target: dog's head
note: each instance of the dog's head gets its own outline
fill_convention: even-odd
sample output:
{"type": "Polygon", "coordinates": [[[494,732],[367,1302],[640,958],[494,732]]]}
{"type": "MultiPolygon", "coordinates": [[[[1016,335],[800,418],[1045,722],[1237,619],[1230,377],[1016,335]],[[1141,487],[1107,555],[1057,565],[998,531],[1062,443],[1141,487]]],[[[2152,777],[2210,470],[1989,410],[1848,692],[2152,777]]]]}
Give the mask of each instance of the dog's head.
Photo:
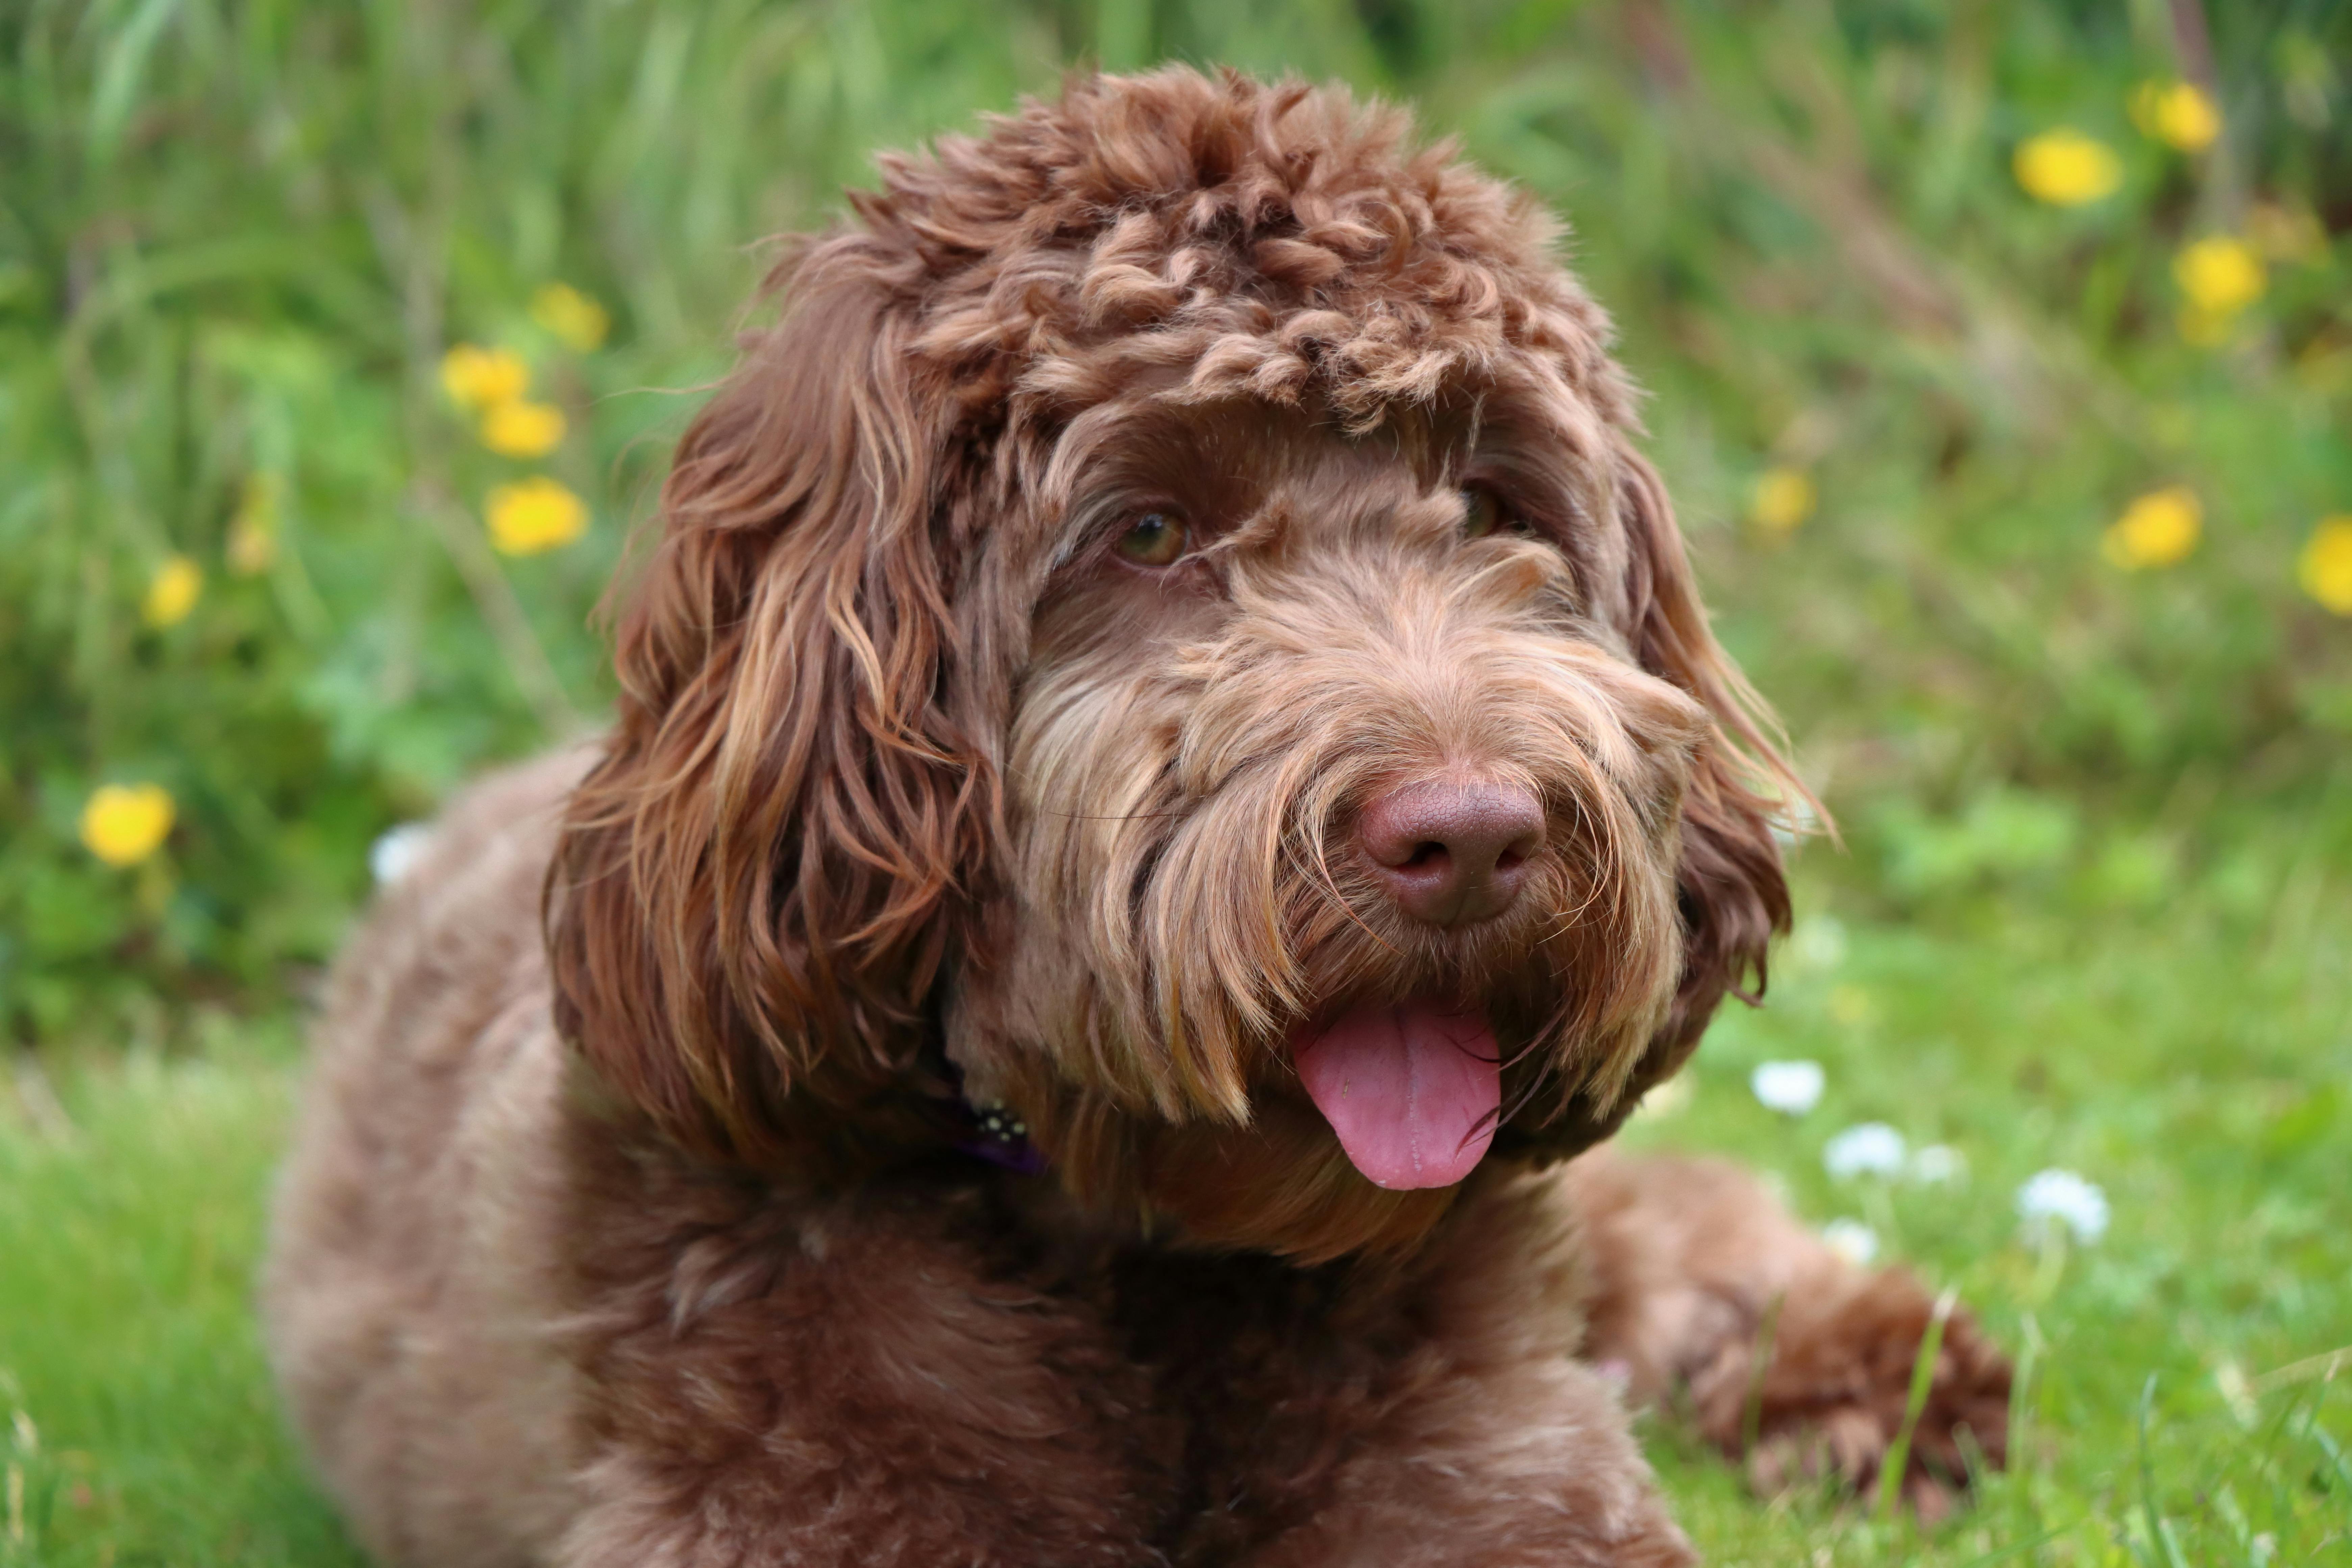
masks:
{"type": "Polygon", "coordinates": [[[621,615],[619,727],[570,810],[549,900],[560,1022],[606,1085],[692,1148],[785,1166],[874,1155],[910,1131],[902,1085],[926,1038],[941,1037],[975,1092],[1008,1102],[1079,1196],[1169,1215],[1193,1238],[1321,1258],[1418,1237],[1480,1155],[1570,1152],[1606,1133],[1639,1090],[1681,1063],[1725,991],[1755,977],[1787,908],[1767,792],[1794,787],[1706,626],[1659,479],[1631,444],[1635,417],[1603,315],[1551,258],[1552,226],[1532,204],[1337,93],[1177,71],[1090,80],[924,159],[890,160],[855,224],[799,247],[773,275],[785,310],[685,436],[665,495],[658,538],[621,615]]]}

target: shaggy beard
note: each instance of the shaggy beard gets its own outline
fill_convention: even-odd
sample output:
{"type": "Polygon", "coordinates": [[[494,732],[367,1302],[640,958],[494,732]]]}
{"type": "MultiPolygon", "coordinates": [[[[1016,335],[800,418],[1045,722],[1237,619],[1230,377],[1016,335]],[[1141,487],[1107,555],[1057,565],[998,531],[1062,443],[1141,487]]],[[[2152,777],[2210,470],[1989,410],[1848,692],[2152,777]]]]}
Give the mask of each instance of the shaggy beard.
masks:
{"type": "Polygon", "coordinates": [[[1194,1238],[1317,1258],[1406,1245],[1444,1211],[1451,1190],[1387,1193],[1358,1174],[1299,1088],[1285,1043],[1294,1031],[1357,1004],[1433,996],[1478,1010],[1505,1052],[1503,1117],[1541,1126],[1578,1094],[1607,1108],[1666,1014],[1681,963],[1674,881],[1681,792],[1704,727],[1695,703],[1596,645],[1570,635],[1557,567],[1538,551],[1502,550],[1482,571],[1447,574],[1392,554],[1299,584],[1232,574],[1235,618],[1153,675],[1117,681],[1091,659],[1045,671],[1027,694],[1015,773],[1028,783],[1024,914],[989,998],[963,1011],[992,1039],[961,1051],[976,1079],[1022,1110],[1066,1184],[1081,1198],[1172,1211],[1194,1238]],[[1512,910],[1478,926],[1438,930],[1402,914],[1349,844],[1354,812],[1385,787],[1458,770],[1528,788],[1546,805],[1548,840],[1512,910]],[[1038,936],[1057,930],[1080,939],[1057,948],[1038,936]]]}

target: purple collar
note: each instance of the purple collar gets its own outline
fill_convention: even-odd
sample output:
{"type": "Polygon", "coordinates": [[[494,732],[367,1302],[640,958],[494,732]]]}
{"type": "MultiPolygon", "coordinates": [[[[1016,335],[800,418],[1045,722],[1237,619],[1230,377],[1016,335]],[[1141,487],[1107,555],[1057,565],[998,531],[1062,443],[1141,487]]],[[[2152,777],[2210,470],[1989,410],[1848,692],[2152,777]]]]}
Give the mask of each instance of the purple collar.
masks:
{"type": "Polygon", "coordinates": [[[963,1071],[935,1045],[925,1052],[925,1065],[945,1084],[944,1109],[950,1121],[949,1146],[960,1152],[1018,1174],[1036,1176],[1047,1169],[1045,1155],[1030,1139],[1025,1122],[1009,1107],[998,1100],[975,1101],[966,1093],[963,1071]]]}
{"type": "Polygon", "coordinates": [[[960,1152],[1019,1174],[1031,1175],[1042,1174],[1047,1166],[1044,1154],[1029,1139],[1025,1122],[1001,1101],[971,1102],[960,1095],[956,1105],[962,1123],[951,1146],[960,1152]]]}

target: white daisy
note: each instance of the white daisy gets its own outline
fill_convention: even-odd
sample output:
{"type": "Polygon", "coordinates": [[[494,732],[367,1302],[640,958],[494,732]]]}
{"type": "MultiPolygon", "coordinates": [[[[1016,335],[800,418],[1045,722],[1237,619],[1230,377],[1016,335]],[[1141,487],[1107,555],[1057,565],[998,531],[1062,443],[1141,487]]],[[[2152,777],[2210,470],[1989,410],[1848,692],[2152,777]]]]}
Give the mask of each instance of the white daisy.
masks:
{"type": "Polygon", "coordinates": [[[2082,1244],[2096,1243],[2107,1228],[2111,1215],[2108,1201],[2102,1189],[2078,1173],[2060,1167],[2039,1172],[2020,1188],[2016,1199],[2017,1211],[2030,1228],[2045,1227],[2062,1222],[2082,1244]]]}
{"type": "Polygon", "coordinates": [[[1825,1088],[1825,1074],[1820,1063],[1811,1060],[1767,1061],[1754,1068],[1749,1083],[1756,1099],[1768,1108],[1792,1116],[1803,1115],[1816,1106],[1825,1088]]]}
{"type": "Polygon", "coordinates": [[[369,851],[369,864],[375,881],[379,887],[389,887],[403,879],[423,857],[433,837],[430,826],[423,823],[406,823],[393,826],[375,839],[369,851]]]}
{"type": "Polygon", "coordinates": [[[1887,1123],[1873,1121],[1852,1126],[1832,1138],[1823,1150],[1823,1163],[1832,1177],[1845,1179],[1863,1174],[1890,1177],[1903,1169],[1907,1151],[1906,1142],[1899,1131],[1887,1123]]]}

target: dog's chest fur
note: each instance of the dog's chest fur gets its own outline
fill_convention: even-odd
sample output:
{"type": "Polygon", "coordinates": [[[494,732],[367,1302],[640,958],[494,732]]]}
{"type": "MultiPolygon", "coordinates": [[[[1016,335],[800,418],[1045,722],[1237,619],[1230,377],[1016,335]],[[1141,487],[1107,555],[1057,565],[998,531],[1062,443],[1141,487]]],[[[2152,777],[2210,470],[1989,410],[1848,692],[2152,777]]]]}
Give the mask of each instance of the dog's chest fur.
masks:
{"type": "MultiPolygon", "coordinates": [[[[1463,1346],[1457,1289],[1433,1289],[1430,1270],[1446,1268],[1444,1234],[1422,1264],[1297,1266],[1265,1255],[1199,1252],[1076,1215],[1048,1179],[1009,1173],[953,1152],[836,1194],[799,1191],[703,1168],[583,1116],[564,1139],[575,1213],[567,1226],[572,1354],[583,1375],[583,1440],[591,1447],[619,1426],[671,1421],[697,1429],[697,1447],[766,1446],[792,1455],[819,1490],[824,1470],[908,1465],[968,1473],[974,1487],[1022,1487],[1042,1436],[1055,1465],[1096,1478],[1108,1528],[1150,1540],[1173,1562],[1221,1563],[1315,1516],[1346,1459],[1395,1411],[1454,1373],[1463,1346]],[[751,1403],[718,1398],[715,1391],[758,1389],[751,1403]]],[[[1565,1353],[1576,1320],[1563,1294],[1551,1325],[1565,1353]]]]}

